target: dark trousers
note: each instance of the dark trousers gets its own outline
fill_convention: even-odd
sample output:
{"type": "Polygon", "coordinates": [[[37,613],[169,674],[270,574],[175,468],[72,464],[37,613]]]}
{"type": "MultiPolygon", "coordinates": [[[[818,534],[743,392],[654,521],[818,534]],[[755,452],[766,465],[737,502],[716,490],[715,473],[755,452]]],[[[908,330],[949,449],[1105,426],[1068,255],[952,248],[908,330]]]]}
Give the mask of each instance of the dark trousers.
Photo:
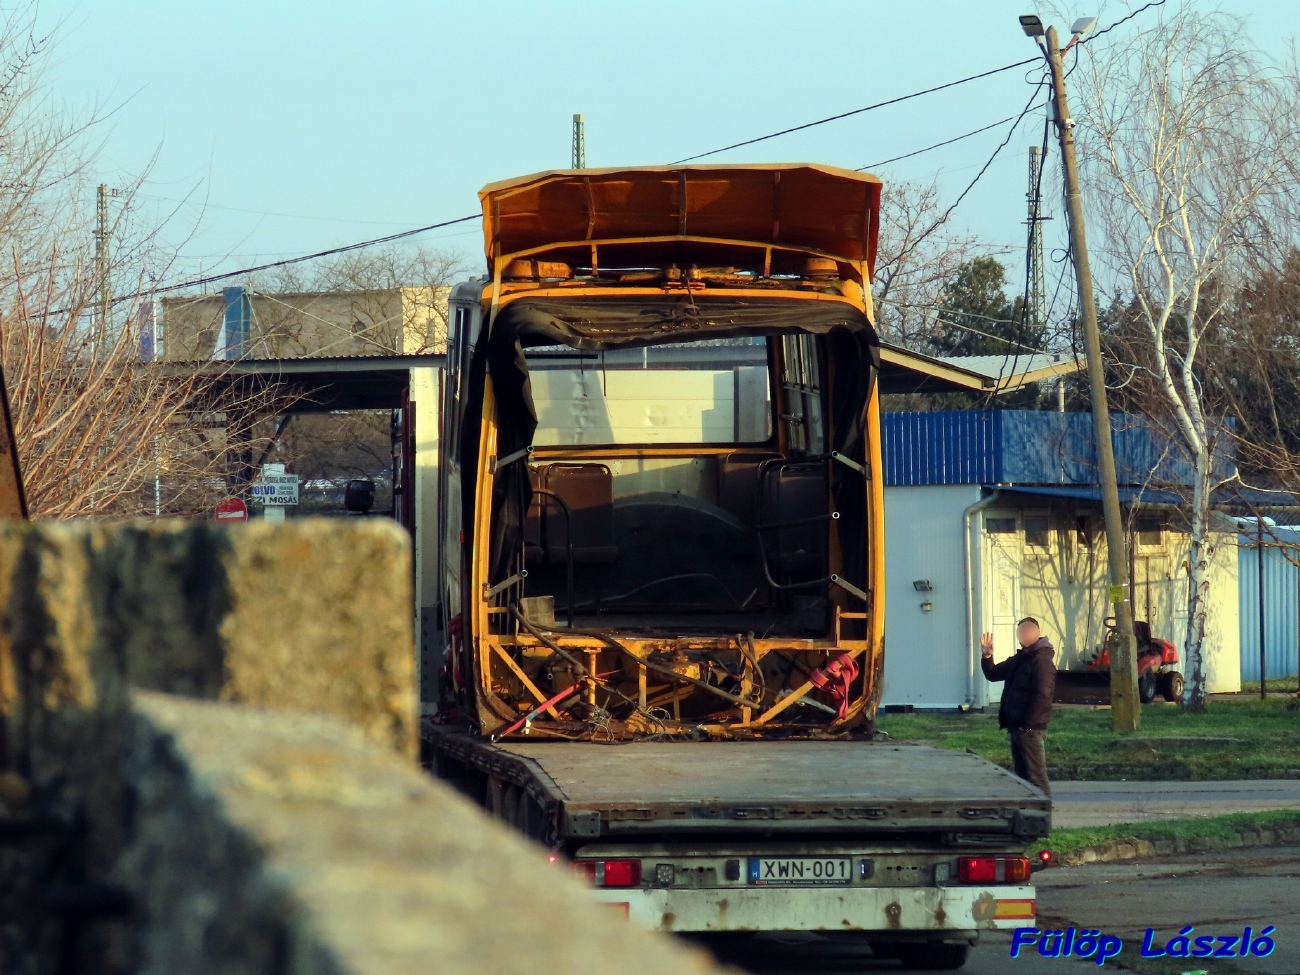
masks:
{"type": "Polygon", "coordinates": [[[1046,770],[1045,745],[1045,731],[1029,729],[1010,729],[1010,740],[1014,773],[1037,787],[1050,797],[1051,791],[1046,770]]]}

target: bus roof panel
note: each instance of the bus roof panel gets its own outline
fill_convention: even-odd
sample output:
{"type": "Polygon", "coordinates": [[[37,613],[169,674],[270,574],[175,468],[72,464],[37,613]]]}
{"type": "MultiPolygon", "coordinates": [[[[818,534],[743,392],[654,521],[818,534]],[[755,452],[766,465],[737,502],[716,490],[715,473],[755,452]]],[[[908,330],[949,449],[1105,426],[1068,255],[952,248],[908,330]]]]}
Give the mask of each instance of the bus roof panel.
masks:
{"type": "Polygon", "coordinates": [[[632,169],[556,170],[490,184],[480,192],[484,216],[485,247],[489,263],[527,252],[532,256],[548,246],[592,242],[636,242],[678,238],[786,248],[825,255],[857,266],[868,279],[874,265],[881,183],[874,175],[807,163],[786,164],[669,166],[632,169]]]}

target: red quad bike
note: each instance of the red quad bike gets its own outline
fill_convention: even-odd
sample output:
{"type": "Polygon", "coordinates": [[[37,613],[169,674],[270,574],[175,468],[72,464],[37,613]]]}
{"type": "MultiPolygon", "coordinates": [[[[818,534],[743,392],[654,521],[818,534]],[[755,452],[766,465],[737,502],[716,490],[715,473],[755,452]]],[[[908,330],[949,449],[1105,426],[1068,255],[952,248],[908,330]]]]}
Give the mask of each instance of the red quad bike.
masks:
{"type": "MultiPolygon", "coordinates": [[[[1180,660],[1177,649],[1171,641],[1152,637],[1149,622],[1133,621],[1137,648],[1138,693],[1141,703],[1151,703],[1159,693],[1166,701],[1177,703],[1181,701],[1184,689],[1183,675],[1173,666],[1180,660]]],[[[1111,650],[1117,635],[1114,617],[1106,617],[1106,637],[1103,645],[1082,671],[1062,671],[1057,673],[1058,701],[1080,703],[1109,703],[1109,679],[1111,650]]]]}
{"type": "MultiPolygon", "coordinates": [[[[1135,620],[1133,624],[1137,647],[1138,696],[1143,704],[1153,702],[1158,692],[1169,702],[1176,703],[1181,701],[1184,688],[1183,676],[1172,666],[1179,660],[1177,648],[1171,641],[1152,637],[1149,622],[1135,620]]],[[[1108,617],[1104,620],[1107,630],[1105,643],[1088,666],[1089,670],[1109,676],[1111,647],[1117,635],[1115,617],[1108,617]]]]}

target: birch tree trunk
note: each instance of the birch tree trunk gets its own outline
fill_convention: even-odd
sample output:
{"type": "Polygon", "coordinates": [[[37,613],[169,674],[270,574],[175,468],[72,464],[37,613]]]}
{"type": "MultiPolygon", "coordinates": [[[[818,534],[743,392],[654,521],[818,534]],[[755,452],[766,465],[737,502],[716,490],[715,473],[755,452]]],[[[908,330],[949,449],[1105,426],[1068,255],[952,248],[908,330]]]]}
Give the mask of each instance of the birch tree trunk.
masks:
{"type": "Polygon", "coordinates": [[[1188,626],[1182,637],[1188,709],[1204,709],[1206,688],[1206,636],[1214,536],[1211,516],[1226,483],[1238,479],[1222,446],[1229,441],[1227,400],[1218,395],[1213,377],[1235,292],[1252,266],[1292,245],[1278,218],[1290,205],[1293,160],[1300,156],[1300,137],[1293,122],[1300,105],[1294,67],[1270,62],[1249,46],[1243,23],[1223,13],[1198,13],[1183,5],[1110,45],[1085,45],[1073,80],[1079,89],[1079,142],[1087,190],[1085,197],[1100,232],[1097,252],[1106,271],[1097,277],[1115,305],[1124,308],[1125,331],[1109,341],[1124,379],[1119,401],[1166,433],[1180,457],[1184,474],[1160,485],[1183,493],[1191,545],[1185,569],[1188,626]]]}

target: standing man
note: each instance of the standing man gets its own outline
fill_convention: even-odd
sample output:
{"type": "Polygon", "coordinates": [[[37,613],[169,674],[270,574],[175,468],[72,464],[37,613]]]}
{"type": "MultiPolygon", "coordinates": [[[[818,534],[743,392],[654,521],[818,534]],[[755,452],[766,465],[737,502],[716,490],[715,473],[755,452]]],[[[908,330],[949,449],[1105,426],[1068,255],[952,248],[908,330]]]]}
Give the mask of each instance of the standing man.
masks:
{"type": "Polygon", "coordinates": [[[1050,796],[1051,792],[1046,772],[1045,733],[1051,718],[1055,679],[1054,649],[1049,640],[1042,636],[1038,620],[1027,616],[1018,623],[1016,632],[1019,648],[1014,655],[996,665],[993,661],[993,635],[985,632],[981,639],[981,666],[986,679],[1006,681],[999,708],[999,726],[1008,730],[1015,774],[1031,783],[1050,796]]]}

